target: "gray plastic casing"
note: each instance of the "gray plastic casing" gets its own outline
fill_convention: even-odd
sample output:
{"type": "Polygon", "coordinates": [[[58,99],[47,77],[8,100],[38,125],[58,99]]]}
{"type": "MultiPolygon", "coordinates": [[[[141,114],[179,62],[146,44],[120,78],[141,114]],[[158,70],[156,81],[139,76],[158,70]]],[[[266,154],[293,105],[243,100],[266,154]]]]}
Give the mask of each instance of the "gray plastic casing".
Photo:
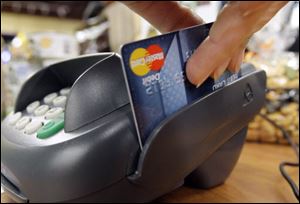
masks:
{"type": "MultiPolygon", "coordinates": [[[[29,137],[11,128],[6,118],[1,125],[1,184],[11,197],[22,202],[150,202],[184,184],[199,188],[210,188],[223,183],[230,174],[238,159],[246,136],[248,124],[263,106],[265,98],[266,76],[264,71],[253,71],[245,74],[238,80],[186,106],[158,125],[146,141],[142,152],[140,149],[119,56],[112,52],[81,57],[57,63],[38,72],[25,83],[19,94],[15,108],[15,112],[24,110],[28,104],[62,88],[72,86],[66,106],[64,131],[46,140],[40,140],[34,137],[29,137]]],[[[244,64],[242,69],[253,69],[252,65],[244,64]]]]}

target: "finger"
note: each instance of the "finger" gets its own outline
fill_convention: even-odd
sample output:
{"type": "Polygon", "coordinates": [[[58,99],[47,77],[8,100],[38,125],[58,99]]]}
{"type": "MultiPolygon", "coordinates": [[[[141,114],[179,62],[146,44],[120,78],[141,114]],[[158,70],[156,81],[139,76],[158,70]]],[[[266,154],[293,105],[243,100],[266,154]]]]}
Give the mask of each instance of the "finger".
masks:
{"type": "Polygon", "coordinates": [[[196,85],[202,84],[208,76],[213,73],[215,69],[221,66],[227,59],[231,59],[231,57],[237,48],[236,47],[238,46],[235,39],[238,34],[234,33],[230,33],[222,40],[217,42],[213,40],[210,36],[206,38],[196,50],[190,58],[187,63],[186,69],[187,77],[190,81],[192,83],[196,85]]]}
{"type": "Polygon", "coordinates": [[[212,74],[214,70],[222,65],[226,59],[231,59],[234,54],[242,44],[244,42],[249,38],[249,34],[245,31],[243,22],[243,18],[237,14],[239,10],[238,3],[236,3],[225,7],[218,16],[216,21],[213,25],[210,31],[209,35],[196,50],[190,58],[187,63],[186,71],[187,77],[192,84],[198,85],[202,84],[208,76],[212,74]]]}
{"type": "Polygon", "coordinates": [[[238,50],[235,54],[234,56],[231,60],[228,66],[228,70],[232,72],[233,73],[237,73],[240,69],[241,64],[243,61],[244,57],[245,49],[241,49],[243,50],[238,50]]]}
{"type": "Polygon", "coordinates": [[[201,44],[196,50],[190,58],[187,63],[186,71],[187,77],[192,84],[198,85],[202,84],[207,77],[214,72],[214,69],[218,68],[223,64],[226,59],[231,59],[231,57],[238,48],[240,46],[240,42],[244,42],[244,40],[241,36],[240,25],[236,23],[236,27],[232,27],[232,24],[226,22],[226,19],[229,20],[232,18],[231,14],[228,10],[232,11],[232,7],[226,7],[219,15],[216,22],[213,25],[210,31],[209,35],[201,44]],[[218,21],[222,21],[221,25],[218,21]],[[220,31],[223,35],[219,35],[220,31]]]}
{"type": "Polygon", "coordinates": [[[220,77],[224,72],[227,68],[229,64],[230,60],[229,58],[228,60],[224,61],[224,63],[219,66],[213,73],[213,76],[212,76],[214,80],[216,80],[220,78],[220,77]]]}
{"type": "Polygon", "coordinates": [[[236,64],[235,65],[234,72],[236,73],[240,70],[242,62],[243,62],[244,58],[244,56],[245,50],[243,50],[240,54],[238,58],[238,60],[236,64]]]}

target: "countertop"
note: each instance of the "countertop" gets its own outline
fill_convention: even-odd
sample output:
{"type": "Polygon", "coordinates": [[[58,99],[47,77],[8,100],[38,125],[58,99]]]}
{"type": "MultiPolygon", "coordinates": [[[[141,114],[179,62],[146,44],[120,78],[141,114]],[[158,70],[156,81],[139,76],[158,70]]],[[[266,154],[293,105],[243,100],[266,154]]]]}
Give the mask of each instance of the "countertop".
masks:
{"type": "MultiPolygon", "coordinates": [[[[283,161],[297,161],[293,151],[289,146],[268,144],[246,143],[244,147],[238,163],[229,177],[224,184],[209,190],[202,190],[190,188],[184,186],[172,192],[157,200],[159,202],[183,202],[181,203],[193,202],[197,203],[202,202],[271,202],[297,202],[289,186],[280,173],[279,168],[279,163],[283,161]]],[[[299,187],[299,168],[288,168],[287,170],[299,187]]],[[[5,193],[1,193],[1,203],[6,202],[13,202],[5,193]]]]}

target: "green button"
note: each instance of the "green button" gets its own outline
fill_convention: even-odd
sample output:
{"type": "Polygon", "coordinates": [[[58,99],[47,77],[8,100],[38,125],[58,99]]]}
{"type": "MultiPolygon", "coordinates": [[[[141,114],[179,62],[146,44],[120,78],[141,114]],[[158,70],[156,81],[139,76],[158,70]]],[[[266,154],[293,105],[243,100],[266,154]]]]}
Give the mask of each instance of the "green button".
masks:
{"type": "Polygon", "coordinates": [[[42,127],[37,131],[37,137],[41,139],[45,139],[55,134],[60,131],[60,130],[64,128],[64,120],[60,117],[56,119],[50,121],[42,127]]]}

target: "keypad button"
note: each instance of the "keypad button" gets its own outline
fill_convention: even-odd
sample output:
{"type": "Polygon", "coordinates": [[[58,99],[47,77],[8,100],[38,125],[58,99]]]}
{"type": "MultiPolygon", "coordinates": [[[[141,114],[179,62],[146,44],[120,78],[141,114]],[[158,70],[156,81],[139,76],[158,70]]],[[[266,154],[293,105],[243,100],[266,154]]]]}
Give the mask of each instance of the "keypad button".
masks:
{"type": "Polygon", "coordinates": [[[9,117],[8,123],[11,125],[15,125],[20,118],[22,117],[22,113],[20,112],[18,112],[14,114],[9,117]]]}
{"type": "Polygon", "coordinates": [[[25,116],[21,118],[16,124],[16,128],[19,130],[23,129],[31,120],[31,118],[27,116],[25,116]]]}
{"type": "Polygon", "coordinates": [[[25,134],[31,134],[35,133],[38,129],[42,127],[42,122],[40,121],[35,120],[37,121],[32,121],[28,124],[26,125],[25,130],[25,134]]]}
{"type": "Polygon", "coordinates": [[[65,96],[69,94],[70,90],[70,88],[63,88],[65,89],[61,89],[60,92],[61,95],[65,95],[65,96]]]}
{"type": "Polygon", "coordinates": [[[48,94],[48,95],[44,97],[44,103],[48,104],[52,103],[53,99],[57,97],[57,93],[50,93],[52,94],[48,94]]]}
{"type": "Polygon", "coordinates": [[[53,101],[53,104],[54,106],[65,107],[66,102],[67,98],[66,96],[60,96],[56,97],[53,101]]]}
{"type": "Polygon", "coordinates": [[[36,101],[32,102],[32,103],[28,105],[26,109],[28,113],[33,113],[33,112],[36,108],[40,106],[40,102],[39,101],[36,101]]]}
{"type": "Polygon", "coordinates": [[[63,108],[59,107],[53,107],[55,108],[51,108],[45,115],[45,119],[52,119],[56,118],[63,112],[63,108]]]}
{"type": "Polygon", "coordinates": [[[64,120],[62,118],[59,118],[52,120],[47,123],[37,131],[37,137],[41,139],[45,139],[48,138],[52,136],[64,128],[64,120]]]}
{"type": "Polygon", "coordinates": [[[41,116],[45,114],[49,109],[49,106],[47,105],[42,105],[38,107],[34,112],[35,115],[37,116],[41,116]]]}

